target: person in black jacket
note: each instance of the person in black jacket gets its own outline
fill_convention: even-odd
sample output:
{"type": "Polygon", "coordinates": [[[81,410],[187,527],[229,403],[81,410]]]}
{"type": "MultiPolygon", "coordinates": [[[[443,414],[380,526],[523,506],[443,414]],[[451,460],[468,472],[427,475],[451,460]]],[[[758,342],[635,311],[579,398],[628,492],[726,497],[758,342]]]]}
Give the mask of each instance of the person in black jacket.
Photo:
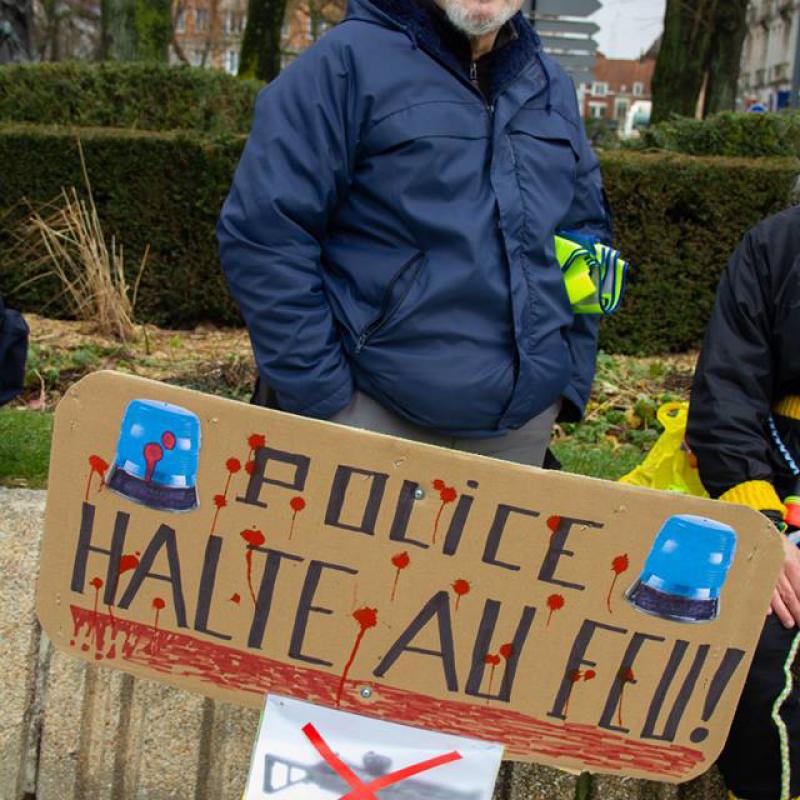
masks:
{"type": "Polygon", "coordinates": [[[762,222],[747,234],[724,273],[694,381],[686,441],[697,458],[701,478],[711,497],[746,505],[765,513],[784,534],[785,562],[743,694],[719,765],[732,796],[749,800],[787,800],[800,796],[800,699],[793,689],[790,669],[800,644],[800,553],[784,521],[788,511],[783,501],[800,494],[800,206],[762,222]]]}

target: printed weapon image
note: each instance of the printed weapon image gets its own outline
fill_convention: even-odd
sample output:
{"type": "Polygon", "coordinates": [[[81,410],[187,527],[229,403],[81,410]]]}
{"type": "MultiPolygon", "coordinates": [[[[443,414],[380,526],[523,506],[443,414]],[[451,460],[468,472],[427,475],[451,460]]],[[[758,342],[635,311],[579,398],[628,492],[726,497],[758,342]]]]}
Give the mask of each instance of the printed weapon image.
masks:
{"type": "MultiPolygon", "coordinates": [[[[266,754],[265,758],[264,793],[271,796],[297,785],[308,784],[314,785],[325,791],[336,793],[347,792],[348,788],[346,784],[326,762],[322,761],[312,765],[303,764],[266,754]]],[[[427,800],[481,800],[481,792],[462,792],[421,781],[408,780],[379,790],[378,794],[382,800],[418,800],[423,797],[427,800]]],[[[358,769],[371,777],[376,778],[389,772],[391,765],[391,759],[369,751],[363,758],[363,766],[358,769]]],[[[351,763],[350,768],[356,770],[351,763]]]]}

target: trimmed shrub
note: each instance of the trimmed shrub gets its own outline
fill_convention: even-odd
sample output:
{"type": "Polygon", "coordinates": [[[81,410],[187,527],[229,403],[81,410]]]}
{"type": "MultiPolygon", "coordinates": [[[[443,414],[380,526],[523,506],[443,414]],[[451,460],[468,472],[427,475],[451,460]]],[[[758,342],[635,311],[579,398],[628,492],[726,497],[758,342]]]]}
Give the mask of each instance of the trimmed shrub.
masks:
{"type": "Polygon", "coordinates": [[[603,173],[615,219],[615,243],[633,266],[628,291],[618,314],[603,324],[602,346],[610,352],[641,355],[684,351],[699,347],[712,309],[719,277],[743,235],[760,220],[789,206],[788,198],[800,168],[800,163],[794,159],[756,159],[698,158],[672,154],[642,154],[623,151],[602,154],[603,173]]]}
{"type": "MultiPolygon", "coordinates": [[[[38,206],[55,198],[62,187],[83,186],[75,136],[80,135],[98,210],[106,232],[125,246],[126,262],[135,265],[149,242],[152,254],[139,291],[138,319],[165,326],[186,327],[205,321],[221,324],[239,324],[239,316],[229,297],[218,262],[215,223],[244,143],[244,136],[212,137],[196,133],[146,133],[130,131],[75,130],[21,125],[0,125],[0,161],[4,166],[0,211],[0,294],[23,309],[56,316],[67,312],[56,283],[48,279],[24,284],[31,271],[11,246],[14,232],[26,213],[21,197],[38,206]]],[[[634,267],[622,311],[603,325],[602,346],[612,352],[639,354],[682,351],[698,346],[711,309],[718,277],[742,235],[759,220],[783,208],[800,167],[796,159],[703,159],[671,154],[647,154],[622,150],[601,154],[606,184],[615,218],[616,244],[634,267]]]]}
{"type": "Polygon", "coordinates": [[[765,157],[800,156],[800,113],[783,112],[770,114],[722,112],[703,120],[678,117],[643,130],[641,139],[628,145],[636,149],[653,148],[700,156],[721,156],[751,158],[765,157]]]}
{"type": "Polygon", "coordinates": [[[249,129],[255,96],[262,84],[256,81],[242,81],[221,71],[153,63],[113,63],[65,62],[0,66],[0,121],[92,127],[111,127],[161,131],[183,129],[215,133],[246,133],[249,129]]]}

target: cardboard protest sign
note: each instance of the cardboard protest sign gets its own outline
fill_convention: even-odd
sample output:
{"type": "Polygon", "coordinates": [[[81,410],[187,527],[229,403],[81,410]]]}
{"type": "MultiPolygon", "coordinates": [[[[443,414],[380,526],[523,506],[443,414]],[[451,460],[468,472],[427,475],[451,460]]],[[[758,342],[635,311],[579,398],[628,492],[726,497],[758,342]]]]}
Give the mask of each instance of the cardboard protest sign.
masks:
{"type": "Polygon", "coordinates": [[[114,373],[97,373],[72,387],[57,410],[38,604],[42,625],[57,647],[78,657],[233,702],[258,706],[269,692],[422,728],[503,743],[512,759],[677,782],[704,772],[721,750],[783,559],[780,538],[757,512],[739,507],[518,466],[291,416],[114,373]]]}
{"type": "Polygon", "coordinates": [[[353,797],[356,791],[363,800],[491,800],[503,753],[500,745],[412,728],[271,695],[267,698],[256,742],[244,800],[257,800],[277,794],[282,800],[339,800],[353,797]]]}

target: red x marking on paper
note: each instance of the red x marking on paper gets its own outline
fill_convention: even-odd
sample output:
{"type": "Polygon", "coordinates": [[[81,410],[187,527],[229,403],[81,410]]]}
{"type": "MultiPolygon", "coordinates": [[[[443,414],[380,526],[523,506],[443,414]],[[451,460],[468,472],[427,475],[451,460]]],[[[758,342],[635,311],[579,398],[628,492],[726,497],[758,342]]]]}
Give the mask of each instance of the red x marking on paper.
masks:
{"type": "Polygon", "coordinates": [[[462,756],[456,751],[451,752],[379,777],[369,783],[365,783],[335,754],[316,729],[313,724],[309,723],[301,729],[323,758],[346,783],[351,787],[351,791],[341,796],[338,800],[378,800],[375,793],[392,785],[396,784],[421,773],[455,761],[461,760],[462,756]]]}

